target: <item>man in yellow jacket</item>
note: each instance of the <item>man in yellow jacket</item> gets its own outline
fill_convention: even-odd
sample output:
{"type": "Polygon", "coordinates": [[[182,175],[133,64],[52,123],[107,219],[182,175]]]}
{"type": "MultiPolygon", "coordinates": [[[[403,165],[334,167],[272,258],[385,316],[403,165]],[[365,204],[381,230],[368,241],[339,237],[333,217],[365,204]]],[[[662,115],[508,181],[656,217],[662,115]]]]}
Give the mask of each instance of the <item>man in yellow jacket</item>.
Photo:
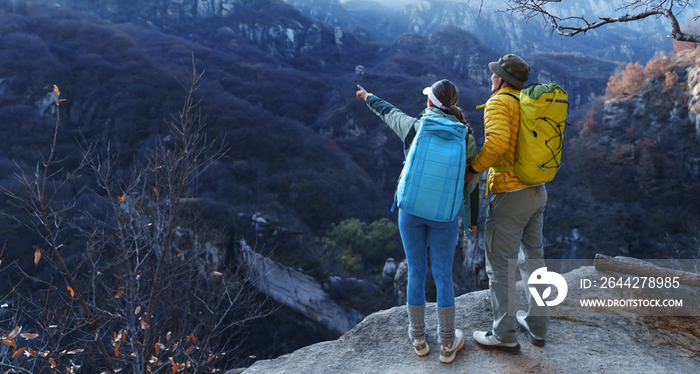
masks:
{"type": "Polygon", "coordinates": [[[515,161],[515,152],[520,120],[519,94],[529,76],[530,68],[522,58],[511,53],[488,65],[493,74],[491,78],[493,94],[486,104],[484,114],[485,142],[478,155],[468,167],[467,181],[471,181],[479,174],[491,169],[487,179],[487,187],[492,193],[485,223],[486,271],[489,277],[489,285],[493,315],[493,328],[488,331],[475,331],[472,336],[480,346],[514,352],[520,351],[515,329],[514,322],[525,331],[530,341],[536,345],[543,345],[548,323],[546,307],[537,306],[526,288],[529,310],[515,312],[515,261],[524,280],[528,280],[532,272],[544,266],[542,239],[543,215],[547,199],[547,194],[544,184],[530,185],[521,182],[515,174],[509,175],[503,159],[511,166],[515,161]]]}

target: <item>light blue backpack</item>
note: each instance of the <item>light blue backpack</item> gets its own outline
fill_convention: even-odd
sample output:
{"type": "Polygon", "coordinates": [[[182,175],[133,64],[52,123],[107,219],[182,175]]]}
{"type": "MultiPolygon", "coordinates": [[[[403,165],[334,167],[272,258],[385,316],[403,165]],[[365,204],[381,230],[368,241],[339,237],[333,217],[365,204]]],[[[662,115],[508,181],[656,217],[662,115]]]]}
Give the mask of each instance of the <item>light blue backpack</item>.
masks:
{"type": "Polygon", "coordinates": [[[413,215],[434,221],[447,222],[454,220],[462,207],[466,161],[466,146],[465,142],[468,132],[468,127],[460,123],[443,118],[427,116],[421,119],[420,126],[409,151],[400,176],[395,197],[396,206],[413,215]]]}

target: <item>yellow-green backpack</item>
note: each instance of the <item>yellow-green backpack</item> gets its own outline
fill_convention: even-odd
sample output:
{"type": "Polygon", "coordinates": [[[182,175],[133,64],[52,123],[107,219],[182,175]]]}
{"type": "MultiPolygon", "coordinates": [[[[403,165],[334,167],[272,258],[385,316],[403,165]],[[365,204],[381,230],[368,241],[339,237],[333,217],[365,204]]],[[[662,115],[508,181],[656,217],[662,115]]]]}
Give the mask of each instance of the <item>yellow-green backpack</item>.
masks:
{"type": "Polygon", "coordinates": [[[495,172],[507,172],[512,176],[517,176],[523,183],[535,185],[551,181],[561,166],[561,160],[568,107],[568,94],[559,85],[553,84],[542,84],[530,86],[521,90],[520,96],[510,93],[503,93],[520,100],[520,125],[515,154],[515,165],[510,165],[501,154],[505,166],[494,167],[495,172]]]}

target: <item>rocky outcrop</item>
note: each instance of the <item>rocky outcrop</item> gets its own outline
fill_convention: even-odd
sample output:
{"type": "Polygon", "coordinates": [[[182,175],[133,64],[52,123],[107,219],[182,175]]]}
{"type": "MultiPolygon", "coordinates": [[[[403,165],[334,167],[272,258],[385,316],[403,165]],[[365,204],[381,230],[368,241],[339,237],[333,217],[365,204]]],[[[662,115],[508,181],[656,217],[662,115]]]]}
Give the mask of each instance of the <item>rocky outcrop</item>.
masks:
{"type": "MultiPolygon", "coordinates": [[[[457,327],[464,330],[467,336],[465,347],[450,366],[439,363],[436,327],[436,304],[429,304],[426,311],[427,341],[432,350],[428,356],[420,358],[413,353],[406,336],[407,314],[405,307],[398,307],[371,314],[352,330],[337,340],[315,344],[273,360],[258,361],[248,369],[231,371],[246,374],[269,373],[398,373],[402,374],[435,372],[454,373],[689,373],[700,371],[700,289],[682,286],[677,295],[683,298],[688,312],[697,317],[642,317],[633,311],[614,308],[583,309],[579,307],[581,298],[611,298],[622,297],[624,292],[620,290],[580,290],[580,279],[598,279],[607,274],[598,272],[592,267],[583,267],[563,275],[568,285],[569,293],[563,303],[550,309],[551,322],[546,345],[540,348],[530,344],[523,332],[517,334],[523,349],[517,355],[481,349],[471,339],[471,331],[489,329],[491,322],[491,309],[488,291],[473,292],[456,298],[457,327]]],[[[519,283],[517,304],[522,308],[525,304],[521,283],[519,283]]]]}
{"type": "Polygon", "coordinates": [[[233,0],[143,0],[126,4],[122,1],[109,0],[96,3],[90,3],[69,1],[70,5],[78,9],[92,11],[105,18],[120,22],[129,21],[163,29],[180,29],[187,33],[188,38],[206,40],[217,38],[229,41],[242,37],[277,57],[291,59],[327,44],[332,47],[333,39],[333,31],[321,22],[302,14],[291,5],[281,0],[257,0],[253,1],[233,0]]]}
{"type": "Polygon", "coordinates": [[[35,105],[38,110],[39,114],[46,117],[51,117],[55,116],[56,110],[55,104],[57,100],[49,93],[43,97],[36,101],[35,105]]]}
{"type": "Polygon", "coordinates": [[[251,282],[262,293],[268,295],[277,302],[285,305],[293,310],[339,334],[343,334],[348,331],[364,318],[362,314],[335,301],[323,290],[323,286],[311,277],[276,262],[269,258],[257,253],[243,241],[239,241],[241,259],[251,271],[251,282]]]}
{"type": "Polygon", "coordinates": [[[496,60],[501,56],[498,52],[481,43],[473,33],[450,25],[425,37],[418,34],[408,33],[400,36],[385,53],[388,58],[384,59],[380,64],[374,67],[374,71],[384,73],[403,71],[415,76],[425,76],[430,83],[434,82],[438,76],[442,78],[449,72],[463,79],[461,83],[472,89],[482,89],[490,86],[490,79],[491,73],[487,66],[488,62],[496,60]]]}
{"type": "Polygon", "coordinates": [[[498,53],[480,42],[478,38],[473,33],[453,26],[449,26],[428,36],[426,43],[426,53],[436,56],[453,72],[466,79],[469,83],[479,87],[490,87],[490,79],[491,73],[487,67],[488,62],[493,61],[500,57],[498,53]]]}
{"type": "MultiPolygon", "coordinates": [[[[377,24],[383,19],[394,13],[391,10],[378,3],[371,1],[355,1],[351,3],[344,1],[342,5],[339,0],[285,0],[289,3],[297,8],[301,12],[319,20],[332,28],[339,27],[345,30],[352,30],[359,27],[373,30],[372,26],[377,24]]],[[[384,33],[379,30],[375,30],[382,37],[384,33]]],[[[375,38],[374,33],[369,38],[375,38]]]]}
{"type": "Polygon", "coordinates": [[[671,87],[664,87],[665,80],[652,77],[647,77],[642,87],[635,94],[606,100],[603,108],[602,129],[599,133],[600,144],[611,150],[615,148],[621,160],[634,157],[629,141],[625,142],[625,137],[646,138],[648,142],[662,145],[666,153],[674,156],[682,169],[690,170],[697,164],[696,160],[700,155],[697,150],[697,145],[700,138],[700,68],[700,50],[694,49],[680,52],[669,66],[669,73],[676,74],[680,82],[685,82],[685,84],[675,84],[671,87]]]}
{"type": "Polygon", "coordinates": [[[336,27],[340,27],[344,29],[350,29],[358,22],[354,15],[343,7],[338,0],[287,0],[287,2],[294,6],[302,12],[325,23],[334,28],[336,27]]]}
{"type": "MultiPolygon", "coordinates": [[[[621,64],[578,53],[533,53],[524,57],[532,69],[527,83],[546,83],[555,82],[574,95],[571,99],[571,110],[577,109],[580,104],[589,102],[598,95],[602,94],[609,78],[621,64]]],[[[464,79],[467,86],[485,88],[490,89],[490,78],[492,73],[487,67],[489,62],[496,60],[503,55],[487,43],[482,44],[476,34],[453,26],[448,26],[429,35],[425,42],[425,54],[438,57],[444,65],[464,79]]]]}
{"type": "Polygon", "coordinates": [[[609,79],[622,64],[580,53],[543,53],[534,53],[525,58],[532,68],[527,84],[536,83],[546,83],[555,82],[565,89],[569,94],[570,112],[574,111],[584,104],[588,103],[605,92],[605,88],[609,79]]]}
{"type": "MultiPolygon", "coordinates": [[[[688,107],[689,119],[695,128],[696,136],[700,139],[700,61],[698,61],[695,66],[688,69],[687,85],[689,94],[688,103],[688,107]]],[[[699,56],[697,60],[700,60],[699,56]]]]}

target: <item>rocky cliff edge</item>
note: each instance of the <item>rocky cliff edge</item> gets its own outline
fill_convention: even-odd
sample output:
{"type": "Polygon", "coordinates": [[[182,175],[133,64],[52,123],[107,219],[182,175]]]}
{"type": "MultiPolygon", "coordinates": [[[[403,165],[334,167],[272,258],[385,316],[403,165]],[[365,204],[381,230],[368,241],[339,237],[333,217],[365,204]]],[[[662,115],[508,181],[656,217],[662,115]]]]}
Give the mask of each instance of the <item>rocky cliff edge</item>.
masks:
{"type": "MultiPolygon", "coordinates": [[[[611,274],[598,272],[594,267],[583,267],[564,274],[569,290],[564,303],[550,309],[551,322],[546,345],[542,347],[532,346],[523,332],[517,332],[523,350],[516,354],[485,350],[477,346],[471,337],[472,331],[489,329],[492,316],[488,290],[472,292],[456,298],[457,316],[456,325],[465,331],[467,337],[465,346],[451,365],[440,364],[436,328],[436,305],[429,302],[426,313],[427,341],[432,351],[425,357],[416,356],[410,346],[407,336],[407,313],[404,305],[369,315],[353,329],[338,339],[309,346],[272,360],[258,361],[249,368],[230,371],[226,374],[289,373],[398,373],[402,374],[439,372],[444,373],[502,373],[506,374],[547,373],[700,373],[700,317],[644,317],[638,311],[615,308],[583,309],[579,307],[581,298],[597,298],[601,299],[630,298],[629,290],[581,290],[580,279],[596,280],[611,274]]],[[[673,296],[684,301],[685,315],[700,316],[700,288],[681,286],[673,296]]],[[[521,309],[526,305],[521,281],[517,287],[517,305],[521,309]]]]}

